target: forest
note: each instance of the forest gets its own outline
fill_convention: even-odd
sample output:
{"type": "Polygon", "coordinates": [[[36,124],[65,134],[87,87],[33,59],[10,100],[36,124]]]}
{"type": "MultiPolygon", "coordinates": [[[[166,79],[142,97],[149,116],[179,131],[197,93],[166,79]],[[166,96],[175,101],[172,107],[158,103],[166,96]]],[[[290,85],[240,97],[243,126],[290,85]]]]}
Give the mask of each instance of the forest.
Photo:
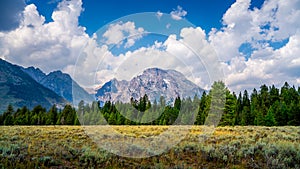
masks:
{"type": "Polygon", "coordinates": [[[66,104],[61,110],[55,104],[48,110],[39,105],[30,110],[26,107],[15,109],[9,104],[6,111],[0,115],[0,125],[95,125],[107,124],[114,125],[170,125],[174,124],[183,125],[203,125],[228,126],[247,126],[251,125],[260,126],[300,126],[300,87],[290,86],[287,82],[279,89],[274,86],[261,85],[259,90],[255,89],[250,92],[246,90],[237,94],[229,90],[222,81],[214,83],[209,93],[203,92],[202,96],[196,96],[193,98],[176,98],[173,105],[168,105],[162,96],[158,101],[150,102],[146,94],[138,100],[131,99],[131,103],[123,103],[119,102],[113,103],[109,101],[102,106],[97,101],[90,104],[85,104],[82,100],[76,108],[66,104]]]}

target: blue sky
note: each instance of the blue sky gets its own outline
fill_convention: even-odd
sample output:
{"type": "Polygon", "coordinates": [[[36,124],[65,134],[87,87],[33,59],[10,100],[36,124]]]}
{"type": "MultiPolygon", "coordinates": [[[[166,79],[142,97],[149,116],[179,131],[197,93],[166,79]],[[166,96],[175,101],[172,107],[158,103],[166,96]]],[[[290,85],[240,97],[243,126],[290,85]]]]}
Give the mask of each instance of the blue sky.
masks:
{"type": "Polygon", "coordinates": [[[214,75],[223,73],[222,80],[234,91],[257,88],[262,84],[282,86],[285,81],[297,86],[300,84],[300,61],[299,57],[300,45],[300,0],[228,0],[224,1],[218,0],[165,0],[161,1],[143,0],[98,1],[92,0],[51,0],[47,1],[35,0],[5,0],[0,2],[0,57],[10,62],[24,66],[37,66],[47,73],[58,69],[68,73],[83,86],[87,88],[97,87],[115,76],[126,79],[131,77],[119,72],[120,68],[133,76],[144,68],[151,66],[176,69],[182,72],[191,80],[202,87],[208,89],[214,77],[221,78],[214,75]],[[144,62],[152,63],[152,65],[143,64],[144,62]],[[220,69],[220,73],[215,71],[220,69]]]}
{"type": "MultiPolygon", "coordinates": [[[[135,13],[148,12],[155,12],[160,11],[164,13],[168,13],[173,10],[177,8],[178,5],[184,8],[189,13],[185,18],[197,26],[201,26],[204,30],[208,31],[212,28],[221,28],[221,20],[223,15],[226,11],[236,0],[228,0],[224,1],[218,0],[212,0],[208,1],[204,0],[191,0],[187,1],[181,0],[166,0],[162,1],[158,0],[113,0],[105,1],[83,0],[83,6],[84,10],[79,18],[79,23],[87,28],[87,32],[90,36],[95,32],[101,27],[106,24],[121,17],[135,13]]],[[[60,0],[45,1],[37,0],[29,0],[27,4],[31,3],[35,3],[40,13],[46,17],[46,21],[52,21],[51,16],[53,11],[56,7],[60,0]]],[[[265,0],[256,0],[251,2],[251,6],[252,10],[255,7],[260,8],[264,1],[265,0]]]]}

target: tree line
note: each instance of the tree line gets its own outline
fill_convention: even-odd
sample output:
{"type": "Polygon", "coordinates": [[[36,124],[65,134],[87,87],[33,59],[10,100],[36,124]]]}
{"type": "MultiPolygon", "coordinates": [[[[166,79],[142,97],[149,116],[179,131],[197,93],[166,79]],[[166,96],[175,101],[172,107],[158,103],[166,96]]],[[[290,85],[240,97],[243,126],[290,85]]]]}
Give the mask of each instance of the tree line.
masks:
{"type": "Polygon", "coordinates": [[[262,85],[259,90],[255,89],[250,93],[246,90],[237,94],[228,90],[222,81],[213,83],[211,90],[207,93],[204,91],[201,97],[196,96],[193,98],[183,98],[177,97],[172,105],[167,104],[164,97],[160,97],[158,101],[151,102],[146,94],[138,100],[131,98],[130,103],[126,103],[118,102],[114,103],[107,101],[102,107],[98,101],[91,104],[87,104],[81,101],[76,109],[70,105],[66,105],[63,109],[59,109],[54,105],[48,111],[40,105],[30,110],[25,107],[15,110],[10,104],[6,110],[0,117],[0,125],[94,125],[108,124],[115,125],[159,125],[186,124],[207,125],[232,126],[237,125],[278,126],[291,125],[300,126],[300,87],[297,89],[286,82],[279,90],[274,85],[270,86],[262,85]]]}
{"type": "Polygon", "coordinates": [[[75,110],[71,105],[67,105],[62,109],[58,109],[56,105],[53,105],[48,111],[40,105],[37,106],[30,110],[25,106],[14,111],[13,105],[9,105],[6,111],[1,115],[0,116],[0,125],[78,125],[80,124],[75,110]]]}

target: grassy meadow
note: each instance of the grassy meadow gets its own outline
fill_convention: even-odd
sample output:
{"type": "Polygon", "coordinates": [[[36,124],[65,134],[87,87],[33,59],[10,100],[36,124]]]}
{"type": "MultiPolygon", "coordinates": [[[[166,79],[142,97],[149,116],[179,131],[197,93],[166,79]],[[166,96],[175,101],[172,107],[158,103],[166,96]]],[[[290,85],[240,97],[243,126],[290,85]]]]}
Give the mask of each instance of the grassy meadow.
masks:
{"type": "MultiPolygon", "coordinates": [[[[161,134],[169,128],[168,126],[111,126],[119,135],[113,135],[107,130],[107,126],[93,126],[95,133],[88,132],[81,126],[0,126],[0,168],[230,168],[281,168],[300,168],[300,127],[261,127],[251,126],[243,127],[239,126],[233,127],[218,127],[209,134],[202,133],[207,129],[203,126],[192,126],[188,133],[181,142],[164,153],[159,155],[155,155],[148,158],[131,158],[119,156],[103,149],[95,144],[95,139],[103,140],[112,142],[121,141],[126,137],[151,139],[161,134]],[[94,134],[95,136],[89,137],[94,134]]],[[[139,147],[136,147],[130,151],[134,151],[139,152],[139,147]]]]}

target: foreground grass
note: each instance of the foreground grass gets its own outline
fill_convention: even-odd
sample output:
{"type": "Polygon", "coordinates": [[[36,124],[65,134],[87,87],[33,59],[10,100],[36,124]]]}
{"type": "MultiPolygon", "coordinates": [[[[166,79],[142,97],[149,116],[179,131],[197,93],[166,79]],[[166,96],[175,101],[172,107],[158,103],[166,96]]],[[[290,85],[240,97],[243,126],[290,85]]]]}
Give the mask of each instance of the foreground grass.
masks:
{"type": "MultiPolygon", "coordinates": [[[[0,168],[281,168],[300,168],[300,127],[219,127],[213,130],[211,134],[204,133],[207,129],[203,126],[194,126],[189,130],[189,134],[178,144],[165,153],[147,158],[131,158],[118,156],[98,147],[90,136],[94,134],[97,139],[113,142],[122,140],[126,137],[151,139],[158,136],[169,128],[168,126],[113,126],[113,129],[121,135],[117,137],[112,135],[106,127],[102,126],[90,127],[96,132],[87,134],[82,126],[0,126],[0,168]]],[[[138,147],[129,151],[139,151],[138,147]]]]}

